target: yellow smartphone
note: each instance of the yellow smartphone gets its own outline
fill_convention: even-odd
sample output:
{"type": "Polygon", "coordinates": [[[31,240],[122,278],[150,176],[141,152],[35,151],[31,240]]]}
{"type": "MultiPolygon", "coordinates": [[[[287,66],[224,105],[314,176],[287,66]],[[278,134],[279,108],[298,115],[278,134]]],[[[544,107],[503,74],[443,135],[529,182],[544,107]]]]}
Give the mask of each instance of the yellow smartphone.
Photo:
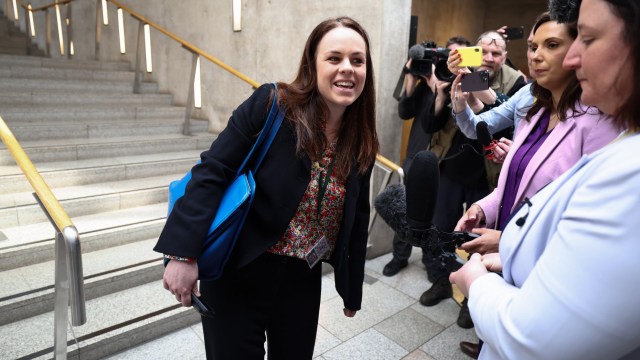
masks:
{"type": "Polygon", "coordinates": [[[463,60],[457,66],[464,67],[476,67],[482,65],[482,48],[479,46],[474,46],[470,47],[461,47],[457,49],[457,50],[463,60]]]}

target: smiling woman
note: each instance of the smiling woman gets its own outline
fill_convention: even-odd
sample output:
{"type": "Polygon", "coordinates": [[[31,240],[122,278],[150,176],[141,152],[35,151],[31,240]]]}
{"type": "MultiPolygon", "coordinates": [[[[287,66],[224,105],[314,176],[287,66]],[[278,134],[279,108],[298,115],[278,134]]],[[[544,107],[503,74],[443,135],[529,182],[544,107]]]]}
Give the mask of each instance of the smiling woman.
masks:
{"type": "Polygon", "coordinates": [[[327,137],[331,140],[335,138],[339,131],[341,119],[345,109],[357,99],[363,91],[366,78],[367,69],[366,56],[367,48],[363,38],[358,33],[351,29],[343,27],[338,27],[328,32],[319,43],[316,58],[316,64],[318,80],[318,90],[330,113],[325,129],[327,137]]]}
{"type": "MultiPolygon", "coordinates": [[[[345,316],[352,318],[361,307],[369,215],[369,182],[378,147],[375,123],[375,93],[368,37],[364,29],[353,19],[341,17],[322,22],[313,30],[306,43],[296,78],[291,84],[277,83],[278,108],[287,114],[255,178],[257,186],[253,203],[222,276],[218,280],[200,282],[201,297],[214,313],[202,319],[207,357],[211,359],[263,359],[266,339],[270,359],[312,359],[320,304],[322,261],[332,263],[337,293],[343,298],[345,316]]],[[[192,169],[192,178],[183,197],[177,200],[155,248],[170,259],[163,278],[164,287],[185,306],[191,306],[191,291],[198,293],[197,279],[200,250],[223,193],[255,141],[256,135],[263,127],[274,94],[272,85],[263,85],[233,112],[227,127],[201,156],[202,162],[192,169]]]]}

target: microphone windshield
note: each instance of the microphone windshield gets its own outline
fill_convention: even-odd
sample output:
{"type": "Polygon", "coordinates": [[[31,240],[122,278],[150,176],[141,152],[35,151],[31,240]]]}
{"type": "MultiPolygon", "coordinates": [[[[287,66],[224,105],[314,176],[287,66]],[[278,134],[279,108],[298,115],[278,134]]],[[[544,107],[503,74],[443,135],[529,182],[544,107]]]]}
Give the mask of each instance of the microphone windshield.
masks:
{"type": "Polygon", "coordinates": [[[439,183],[439,170],[438,159],[434,153],[425,150],[417,153],[414,158],[407,175],[406,186],[407,221],[412,229],[421,230],[427,230],[431,225],[436,203],[439,183]]]}
{"type": "Polygon", "coordinates": [[[489,131],[487,123],[483,121],[481,121],[476,124],[476,132],[477,138],[480,144],[484,147],[489,147],[491,143],[492,139],[492,135],[489,131]]]}
{"type": "Polygon", "coordinates": [[[423,46],[419,44],[416,44],[409,49],[409,57],[412,59],[416,60],[420,60],[424,58],[425,51],[423,46]]]}
{"type": "Polygon", "coordinates": [[[411,235],[411,231],[407,222],[406,211],[407,211],[405,189],[405,184],[393,184],[386,187],[374,200],[374,207],[380,216],[394,231],[402,240],[409,239],[411,235]]]}

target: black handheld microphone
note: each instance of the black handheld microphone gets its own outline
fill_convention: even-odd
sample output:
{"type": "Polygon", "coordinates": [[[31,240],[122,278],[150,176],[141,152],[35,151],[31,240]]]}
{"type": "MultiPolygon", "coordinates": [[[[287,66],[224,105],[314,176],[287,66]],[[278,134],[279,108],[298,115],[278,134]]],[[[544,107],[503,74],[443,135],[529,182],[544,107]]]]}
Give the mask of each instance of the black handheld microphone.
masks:
{"type": "Polygon", "coordinates": [[[412,229],[424,231],[430,228],[435,208],[439,183],[439,169],[438,160],[435,154],[429,151],[420,151],[414,157],[406,179],[406,215],[408,224],[412,229]]]}
{"type": "Polygon", "coordinates": [[[420,44],[416,44],[411,47],[408,52],[409,58],[413,59],[414,60],[420,60],[424,58],[425,52],[425,47],[420,44]]]}
{"type": "Polygon", "coordinates": [[[445,232],[432,225],[432,220],[436,204],[439,182],[439,171],[438,160],[434,153],[427,151],[421,151],[416,154],[406,179],[406,190],[404,184],[395,184],[389,186],[374,199],[374,207],[382,219],[394,230],[401,240],[407,242],[416,247],[435,249],[442,251],[444,257],[448,257],[455,260],[455,255],[442,249],[447,245],[456,247],[479,236],[477,234],[462,232],[445,232]]]}
{"type": "Polygon", "coordinates": [[[489,160],[494,160],[495,158],[494,150],[497,145],[497,141],[493,140],[490,132],[489,131],[487,123],[483,121],[481,121],[476,124],[476,133],[478,141],[482,145],[486,159],[489,160]]]}

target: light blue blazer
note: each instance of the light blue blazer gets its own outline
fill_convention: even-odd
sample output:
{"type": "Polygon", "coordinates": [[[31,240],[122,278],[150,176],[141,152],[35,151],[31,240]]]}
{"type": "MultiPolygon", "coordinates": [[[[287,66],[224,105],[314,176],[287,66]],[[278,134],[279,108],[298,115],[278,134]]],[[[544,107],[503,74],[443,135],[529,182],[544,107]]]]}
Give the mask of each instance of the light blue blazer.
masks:
{"type": "Polygon", "coordinates": [[[480,359],[640,359],[640,260],[638,256],[640,245],[640,135],[633,135],[615,141],[599,151],[584,157],[569,171],[531,198],[531,206],[519,209],[513,218],[528,217],[521,227],[510,221],[503,233],[500,248],[504,279],[495,274],[481,276],[470,286],[469,305],[477,333],[485,342],[480,359]]]}

